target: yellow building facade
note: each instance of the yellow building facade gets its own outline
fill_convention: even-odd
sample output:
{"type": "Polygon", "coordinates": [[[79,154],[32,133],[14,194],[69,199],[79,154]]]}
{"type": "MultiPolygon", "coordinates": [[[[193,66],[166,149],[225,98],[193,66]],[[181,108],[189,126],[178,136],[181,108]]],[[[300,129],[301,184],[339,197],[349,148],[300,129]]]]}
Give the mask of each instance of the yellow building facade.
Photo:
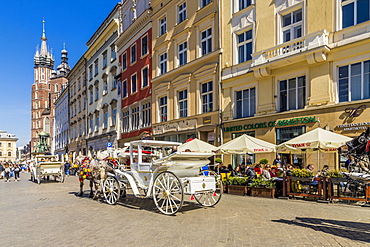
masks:
{"type": "Polygon", "coordinates": [[[16,143],[18,139],[19,138],[16,138],[15,134],[11,134],[6,132],[7,131],[0,130],[0,162],[7,162],[12,161],[10,162],[15,162],[17,157],[16,150],[16,143]]]}
{"type": "MultiPolygon", "coordinates": [[[[279,144],[318,127],[352,137],[359,135],[370,125],[369,105],[370,91],[370,24],[369,17],[359,11],[363,3],[355,0],[341,1],[330,1],[284,0],[268,1],[251,0],[235,1],[224,1],[222,5],[222,44],[223,52],[221,64],[222,68],[222,120],[224,143],[244,133],[275,144],[279,144]]],[[[332,167],[339,163],[339,157],[331,154],[313,153],[314,154],[283,155],[283,161],[298,166],[304,166],[310,163],[319,166],[328,165],[332,167]]],[[[250,156],[252,164],[266,157],[271,163],[276,154],[259,154],[250,156]]],[[[242,156],[229,155],[225,157],[225,163],[239,164],[245,161],[242,156]]]]}
{"type": "Polygon", "coordinates": [[[152,11],[153,56],[152,61],[152,118],[153,136],[158,140],[167,140],[185,142],[188,138],[195,137],[211,143],[217,144],[220,104],[220,85],[219,56],[221,52],[219,34],[220,29],[219,22],[219,8],[218,1],[183,1],[155,0],[151,1],[152,11]]]}

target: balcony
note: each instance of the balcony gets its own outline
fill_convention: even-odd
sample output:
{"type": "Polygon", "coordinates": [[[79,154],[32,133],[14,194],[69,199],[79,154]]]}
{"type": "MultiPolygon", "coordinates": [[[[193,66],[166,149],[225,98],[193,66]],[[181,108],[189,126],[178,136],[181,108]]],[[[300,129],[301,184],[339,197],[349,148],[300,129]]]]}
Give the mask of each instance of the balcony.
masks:
{"type": "Polygon", "coordinates": [[[328,46],[329,40],[329,35],[326,30],[322,30],[317,32],[312,33],[305,36],[279,45],[262,51],[257,52],[252,55],[252,63],[251,67],[255,73],[256,77],[261,77],[270,75],[270,70],[291,64],[291,63],[298,62],[306,60],[310,64],[325,61],[326,59],[326,53],[330,50],[328,46]]]}

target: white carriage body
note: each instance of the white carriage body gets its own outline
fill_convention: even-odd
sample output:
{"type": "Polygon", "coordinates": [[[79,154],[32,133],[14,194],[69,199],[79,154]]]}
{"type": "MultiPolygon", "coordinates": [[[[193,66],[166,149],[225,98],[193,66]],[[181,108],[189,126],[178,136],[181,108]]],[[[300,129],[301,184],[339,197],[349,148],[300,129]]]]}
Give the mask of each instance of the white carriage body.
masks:
{"type": "Polygon", "coordinates": [[[38,180],[38,183],[40,183],[40,177],[45,176],[50,176],[50,175],[63,177],[64,170],[63,167],[63,163],[59,161],[58,160],[58,156],[56,155],[37,155],[34,160],[34,164],[31,168],[31,172],[33,173],[34,178],[38,180]]]}

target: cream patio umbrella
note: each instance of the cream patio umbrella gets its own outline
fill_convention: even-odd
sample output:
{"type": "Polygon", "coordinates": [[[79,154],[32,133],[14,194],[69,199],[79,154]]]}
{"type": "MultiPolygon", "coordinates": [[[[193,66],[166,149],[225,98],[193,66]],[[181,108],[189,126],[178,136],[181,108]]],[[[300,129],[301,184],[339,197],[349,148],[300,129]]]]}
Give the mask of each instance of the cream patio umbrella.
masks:
{"type": "Polygon", "coordinates": [[[245,134],[242,135],[218,147],[215,151],[222,154],[236,154],[257,153],[268,153],[275,152],[275,145],[271,143],[255,138],[245,134]]]}
{"type": "Polygon", "coordinates": [[[302,151],[309,151],[307,152],[319,150],[323,152],[336,152],[338,148],[346,143],[352,139],[348,137],[322,129],[323,128],[317,128],[315,129],[276,146],[276,151],[280,153],[298,153],[302,151]]]}
{"type": "Polygon", "coordinates": [[[201,140],[197,139],[194,139],[179,146],[178,147],[178,151],[184,151],[188,149],[192,151],[193,152],[212,153],[217,147],[201,140]]]}
{"type": "MultiPolygon", "coordinates": [[[[317,128],[315,129],[276,146],[276,151],[280,153],[292,153],[313,152],[317,152],[319,157],[319,151],[329,153],[336,153],[337,149],[352,139],[348,137],[322,129],[323,128],[317,128]]],[[[318,157],[318,167],[320,170],[320,161],[318,157]]]]}

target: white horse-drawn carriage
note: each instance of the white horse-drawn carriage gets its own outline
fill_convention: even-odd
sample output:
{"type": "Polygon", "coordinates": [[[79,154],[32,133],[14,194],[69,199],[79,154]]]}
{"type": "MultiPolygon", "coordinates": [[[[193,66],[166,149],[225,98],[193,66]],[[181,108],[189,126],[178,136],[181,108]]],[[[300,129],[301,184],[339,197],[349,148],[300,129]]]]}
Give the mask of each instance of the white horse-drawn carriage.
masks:
{"type": "Polygon", "coordinates": [[[58,160],[58,156],[56,155],[36,155],[33,161],[30,166],[31,176],[31,181],[37,182],[39,185],[41,182],[41,178],[46,177],[44,178],[49,178],[50,175],[54,176],[54,179],[57,180],[57,178],[60,182],[64,182],[64,170],[63,163],[59,161],[58,160]]]}
{"type": "Polygon", "coordinates": [[[136,197],[147,198],[153,198],[156,206],[163,214],[170,215],[174,214],[181,209],[184,201],[184,195],[188,195],[193,198],[200,204],[204,206],[212,206],[218,203],[222,195],[222,183],[220,178],[215,172],[208,170],[202,170],[200,169],[209,163],[208,157],[212,156],[212,153],[176,152],[169,154],[172,147],[180,146],[182,143],[165,141],[147,140],[131,141],[129,145],[130,159],[130,168],[120,165],[113,173],[109,173],[103,184],[103,193],[106,200],[109,204],[115,204],[119,199],[122,194],[126,193],[126,189],[130,188],[136,197]]]}

